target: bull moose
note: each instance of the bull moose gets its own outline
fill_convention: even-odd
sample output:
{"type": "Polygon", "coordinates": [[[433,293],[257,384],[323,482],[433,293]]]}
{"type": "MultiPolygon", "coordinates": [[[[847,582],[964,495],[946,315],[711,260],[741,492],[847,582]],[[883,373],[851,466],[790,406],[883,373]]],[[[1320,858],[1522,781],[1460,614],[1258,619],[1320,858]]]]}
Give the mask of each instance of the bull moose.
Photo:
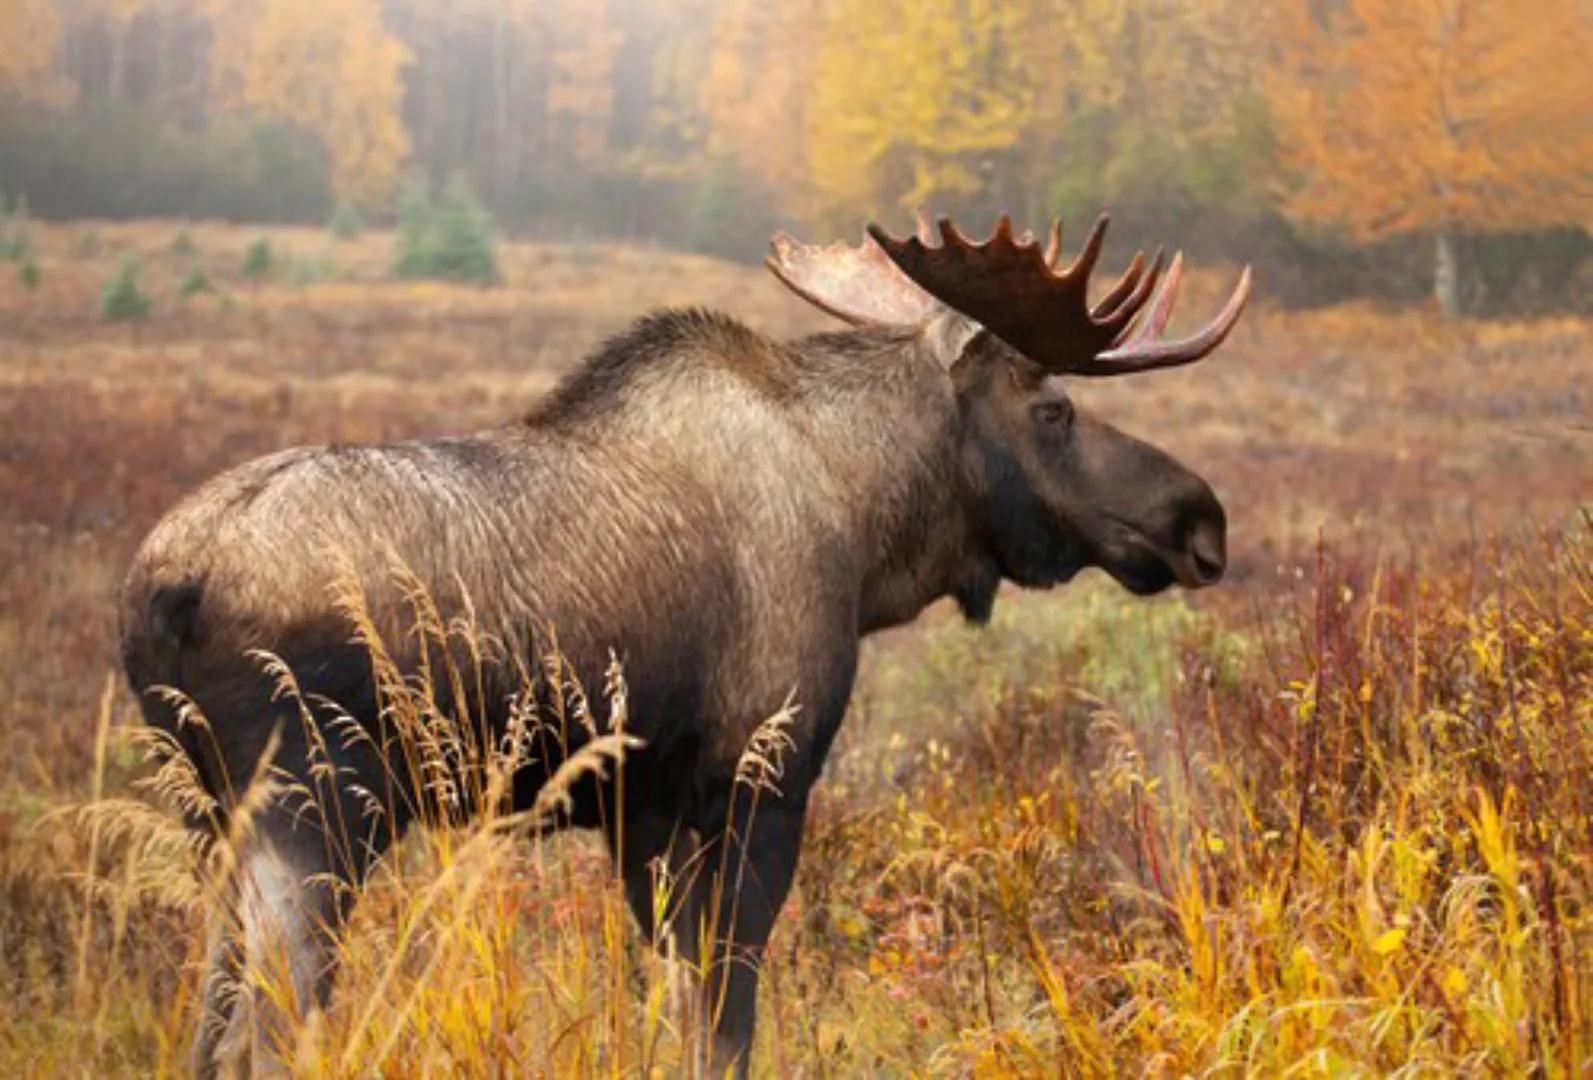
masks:
{"type": "MultiPolygon", "coordinates": [[[[935,600],[950,596],[974,624],[989,619],[1000,582],[1044,589],[1097,566],[1134,594],[1213,585],[1225,571],[1225,511],[1207,482],[1165,453],[1074,407],[1065,379],[1122,375],[1187,364],[1210,354],[1234,328],[1250,292],[1248,267],[1217,317],[1189,338],[1164,341],[1183,261],[1136,255],[1120,280],[1090,301],[1090,277],[1102,250],[1107,218],[1099,218],[1072,264],[1060,269],[1061,222],[1045,246],[1003,216],[984,243],[921,216],[916,234],[901,238],[870,224],[860,246],[811,247],[777,233],[767,265],[784,285],[850,327],[778,343],[717,312],[681,309],[651,314],[600,347],[519,421],[473,435],[376,445],[292,448],[242,465],[206,483],[155,526],[132,562],[120,599],[122,662],[148,722],[171,735],[224,815],[270,751],[277,774],[309,780],[314,753],[294,703],[283,700],[258,658],[267,651],[292,671],[305,701],[337,702],[347,720],[374,731],[382,721],[372,665],[329,592],[333,546],[354,566],[373,620],[390,622],[409,600],[388,571],[395,552],[447,617],[469,604],[472,619],[509,646],[505,659],[465,696],[494,734],[509,723],[525,655],[541,648],[550,627],[577,678],[597,684],[617,659],[630,686],[627,728],[640,742],[619,772],[595,778],[571,800],[566,822],[605,830],[634,915],[652,941],[669,932],[720,1001],[703,1030],[712,1068],[745,1074],[754,1028],[759,956],[794,879],[808,798],[848,705],[863,635],[910,621],[935,600]],[[777,798],[767,792],[749,829],[734,771],[752,732],[794,695],[797,706],[777,798]],[[653,926],[656,861],[716,846],[733,851],[744,870],[731,890],[696,876],[664,926],[653,926]],[[177,692],[208,719],[203,738],[184,718],[177,692]]],[[[318,823],[284,806],[259,806],[234,864],[233,886],[253,899],[215,932],[212,971],[225,976],[267,935],[284,945],[296,1005],[311,1012],[329,998],[338,941],[356,887],[415,817],[396,805],[356,846],[328,844],[318,823]]],[[[365,821],[355,800],[393,773],[377,739],[326,746],[345,822],[365,821]]],[[[193,1064],[200,1075],[214,1074],[239,996],[208,977],[193,1064]]],[[[290,1023],[280,1001],[255,1000],[247,1032],[259,1067],[290,1023]]],[[[545,755],[516,774],[509,799],[528,806],[559,763],[545,755]]],[[[420,643],[390,643],[401,671],[423,663],[420,643]]]]}

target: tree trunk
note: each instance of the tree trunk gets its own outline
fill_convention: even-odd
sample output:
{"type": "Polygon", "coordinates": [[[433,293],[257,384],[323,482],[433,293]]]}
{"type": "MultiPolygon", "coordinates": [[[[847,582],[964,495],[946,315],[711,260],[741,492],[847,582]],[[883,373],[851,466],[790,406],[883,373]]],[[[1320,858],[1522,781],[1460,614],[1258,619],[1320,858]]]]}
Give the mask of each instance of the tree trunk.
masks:
{"type": "Polygon", "coordinates": [[[1439,230],[1436,236],[1433,290],[1441,317],[1446,321],[1453,321],[1461,315],[1458,263],[1454,233],[1447,227],[1439,230]]]}
{"type": "Polygon", "coordinates": [[[493,102],[492,175],[492,205],[501,222],[505,219],[513,188],[513,170],[514,161],[511,144],[510,84],[512,75],[508,51],[510,30],[503,16],[493,22],[492,91],[493,102]]]}
{"type": "Polygon", "coordinates": [[[123,100],[125,88],[126,53],[127,39],[127,25],[112,19],[108,25],[110,49],[109,68],[107,83],[107,99],[113,105],[118,104],[123,100]]]}

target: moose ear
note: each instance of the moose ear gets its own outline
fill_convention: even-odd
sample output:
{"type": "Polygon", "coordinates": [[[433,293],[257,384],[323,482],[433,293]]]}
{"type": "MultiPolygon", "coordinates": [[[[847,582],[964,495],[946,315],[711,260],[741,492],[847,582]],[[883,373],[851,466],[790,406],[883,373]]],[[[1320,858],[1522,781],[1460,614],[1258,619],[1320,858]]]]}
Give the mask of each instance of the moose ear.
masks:
{"type": "Polygon", "coordinates": [[[968,356],[981,337],[984,328],[977,322],[955,311],[944,309],[928,322],[923,331],[924,344],[940,366],[949,372],[968,356]]]}
{"type": "Polygon", "coordinates": [[[947,308],[905,274],[867,233],[858,248],[841,244],[819,247],[800,243],[782,231],[772,237],[773,252],[766,260],[766,265],[783,284],[813,305],[853,325],[897,326],[906,327],[926,325],[947,308]]]}

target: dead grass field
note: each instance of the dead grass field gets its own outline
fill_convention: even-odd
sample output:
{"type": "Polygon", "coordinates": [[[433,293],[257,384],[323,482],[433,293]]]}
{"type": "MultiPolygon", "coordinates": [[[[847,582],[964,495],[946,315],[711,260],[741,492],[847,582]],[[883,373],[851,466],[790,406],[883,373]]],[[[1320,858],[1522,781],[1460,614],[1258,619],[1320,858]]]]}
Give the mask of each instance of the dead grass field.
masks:
{"type": "MultiPolygon", "coordinates": [[[[1006,598],[995,627],[979,635],[941,611],[869,645],[855,708],[821,795],[797,893],[779,932],[760,1033],[759,1069],[778,1075],[1377,1072],[1587,1075],[1593,1066],[1593,830],[1586,799],[1593,760],[1593,544],[1593,324],[1578,319],[1442,327],[1417,314],[1360,307],[1290,313],[1270,308],[1261,266],[1259,300],[1226,348],[1198,368],[1079,389],[1083,403],[1174,452],[1209,478],[1229,508],[1231,579],[1198,599],[1131,600],[1092,580],[1055,594],[1006,598]]],[[[340,242],[316,230],[270,230],[278,271],[256,286],[238,275],[253,230],[194,225],[195,255],[173,253],[176,222],[36,227],[41,284],[31,291],[0,267],[0,1023],[0,1069],[7,1074],[149,1074],[182,1062],[195,985],[196,913],[176,858],[146,822],[113,842],[72,806],[126,793],[143,766],[123,735],[134,710],[113,672],[113,594],[133,546],[172,500],[214,472],[268,450],[305,441],[368,441],[467,429],[511,419],[603,337],[659,304],[713,305],[781,336],[826,326],[760,269],[635,247],[512,244],[503,251],[507,285],[493,291],[388,281],[390,235],[340,242]],[[99,321],[99,288],[121,253],[132,251],[159,306],[147,323],[99,321]],[[222,293],[179,301],[176,283],[200,262],[222,293]]],[[[445,980],[411,954],[392,960],[395,927],[412,928],[427,877],[397,872],[362,910],[341,1002],[391,990],[392,1005],[363,1027],[340,1005],[313,1060],[329,1072],[406,1076],[436,1071],[638,1075],[678,1060],[678,1040],[656,1016],[654,964],[637,948],[595,853],[576,839],[494,854],[480,888],[427,901],[429,961],[455,956],[445,980]]],[[[1197,272],[1179,308],[1192,320],[1213,307],[1232,271],[1197,272]]],[[[449,862],[448,846],[418,852],[419,867],[449,862]]]]}

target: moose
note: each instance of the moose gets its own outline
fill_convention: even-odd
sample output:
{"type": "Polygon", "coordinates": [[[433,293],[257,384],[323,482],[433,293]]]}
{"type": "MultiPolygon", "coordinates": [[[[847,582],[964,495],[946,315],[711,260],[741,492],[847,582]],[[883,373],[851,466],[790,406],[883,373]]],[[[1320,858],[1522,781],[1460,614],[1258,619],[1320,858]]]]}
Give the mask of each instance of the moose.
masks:
{"type": "MultiPolygon", "coordinates": [[[[331,594],[339,566],[357,573],[373,623],[394,626],[409,597],[388,571],[395,552],[448,618],[463,611],[507,646],[495,669],[448,708],[476,712],[494,736],[510,725],[526,655],[544,647],[551,627],[576,678],[597,685],[617,660],[628,683],[627,731],[639,741],[619,771],[594,776],[575,793],[564,823],[603,829],[634,916],[650,941],[668,937],[719,1000],[700,1030],[711,1069],[746,1075],[754,1030],[759,958],[794,879],[810,794],[846,711],[864,635],[907,622],[948,596],[972,624],[988,621],[1001,582],[1041,590],[1096,566],[1136,595],[1214,585],[1225,573],[1226,512],[1207,482],[1168,455],[1074,406],[1066,382],[1184,366],[1212,353],[1236,325],[1251,290],[1249,267],[1214,320],[1181,341],[1163,338],[1182,276],[1182,256],[1136,254],[1120,279],[1090,299],[1108,220],[1103,213],[1068,266],[1061,266],[1061,221],[1045,244],[1003,215],[983,243],[920,213],[916,233],[901,238],[871,223],[860,245],[809,246],[777,232],[766,265],[787,288],[849,326],[781,343],[708,309],[668,310],[647,315],[597,349],[517,421],[472,435],[372,445],[291,448],[239,466],[199,487],[156,525],[134,557],[120,596],[122,665],[147,722],[170,736],[224,816],[263,768],[309,783],[321,753],[343,811],[317,821],[284,805],[259,805],[231,866],[241,914],[217,921],[193,1059],[198,1075],[214,1075],[238,1041],[266,1069],[292,1021],[281,1002],[219,989],[266,937],[282,946],[298,1016],[327,1005],[339,939],[359,884],[415,819],[396,807],[356,845],[326,843],[325,820],[363,821],[358,800],[394,773],[377,738],[317,746],[258,658],[268,652],[293,673],[304,701],[337,702],[345,719],[373,732],[383,723],[372,662],[331,594]],[[794,701],[781,782],[750,815],[736,766],[756,728],[794,701]],[[729,889],[696,874],[672,912],[655,917],[654,873],[721,845],[744,870],[729,889]],[[206,717],[202,734],[181,701],[206,717]]],[[[560,763],[551,753],[523,766],[508,797],[529,806],[560,763]]],[[[424,644],[407,638],[389,644],[400,671],[422,665],[424,644]]]]}

